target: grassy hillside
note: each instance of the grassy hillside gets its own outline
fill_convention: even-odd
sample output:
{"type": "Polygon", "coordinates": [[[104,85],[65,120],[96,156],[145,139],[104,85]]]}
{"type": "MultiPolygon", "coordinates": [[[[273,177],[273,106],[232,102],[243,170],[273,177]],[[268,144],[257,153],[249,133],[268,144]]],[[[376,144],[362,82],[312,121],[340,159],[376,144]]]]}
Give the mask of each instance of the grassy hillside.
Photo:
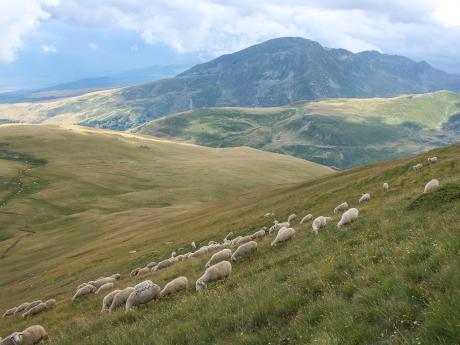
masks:
{"type": "MultiPolygon", "coordinates": [[[[36,234],[29,234],[0,261],[1,310],[27,300],[57,297],[57,307],[30,320],[3,319],[0,328],[2,335],[38,322],[47,328],[55,344],[305,344],[456,344],[460,338],[458,325],[460,306],[459,224],[460,218],[460,145],[455,145],[409,159],[353,169],[308,181],[284,186],[263,186],[183,209],[143,207],[145,200],[139,190],[155,184],[158,174],[144,175],[145,180],[135,183],[127,181],[144,173],[139,167],[149,156],[139,146],[141,140],[103,133],[62,131],[59,142],[75,148],[67,158],[61,157],[45,146],[52,141],[34,139],[30,132],[14,134],[2,131],[2,141],[7,135],[15,151],[46,158],[48,162],[33,169],[31,175],[47,181],[42,191],[55,195],[53,203],[40,197],[40,192],[24,196],[9,204],[9,211],[16,212],[24,200],[36,200],[38,208],[60,203],[80,207],[88,200],[86,186],[94,177],[75,187],[68,183],[78,179],[72,173],[74,169],[84,169],[77,176],[104,176],[88,187],[93,193],[90,210],[60,216],[53,221],[39,223],[36,234]],[[127,273],[134,267],[169,256],[171,251],[183,247],[188,251],[190,242],[206,243],[210,240],[220,240],[230,231],[240,234],[247,234],[270,222],[260,216],[272,209],[280,221],[292,214],[332,215],[332,209],[346,199],[354,207],[362,191],[370,192],[372,197],[368,204],[358,206],[361,218],[342,232],[335,229],[338,217],[316,237],[310,233],[309,226],[296,225],[296,239],[276,249],[269,248],[270,237],[260,242],[257,254],[234,265],[232,275],[227,282],[212,284],[204,293],[193,292],[194,281],[201,275],[207,257],[191,260],[139,278],[128,278],[127,273]],[[185,274],[192,284],[186,293],[158,302],[151,303],[130,314],[120,311],[106,316],[99,313],[102,297],[94,296],[72,305],[70,299],[76,285],[82,282],[119,271],[123,276],[116,287],[125,287],[145,279],[151,279],[162,286],[177,275],[185,274]],[[97,140],[110,140],[110,145],[97,145],[110,150],[105,156],[87,160],[87,167],[81,163],[64,172],[57,173],[60,164],[68,165],[82,154],[82,144],[72,145],[77,136],[83,136],[89,147],[94,148],[97,140]],[[410,167],[431,155],[438,155],[439,162],[415,174],[410,167]],[[441,189],[427,196],[422,194],[424,184],[432,178],[441,180],[441,189]],[[125,174],[115,170],[123,163],[134,168],[125,174]],[[391,191],[384,195],[380,187],[385,180],[390,183],[391,191]],[[111,192],[124,187],[126,199],[111,192]],[[111,212],[103,211],[114,199],[116,205],[111,212]],[[114,181],[113,172],[126,178],[122,181],[114,181]],[[124,157],[111,158],[123,148],[124,157]],[[69,187],[57,194],[56,185],[69,187]]],[[[224,169],[199,186],[205,188],[219,177],[224,169]]],[[[250,174],[240,172],[235,178],[251,180],[250,174]]],[[[174,194],[188,195],[178,189],[174,194]]],[[[280,174],[286,170],[281,163],[280,174]]],[[[208,162],[208,169],[216,168],[208,162]]]]}

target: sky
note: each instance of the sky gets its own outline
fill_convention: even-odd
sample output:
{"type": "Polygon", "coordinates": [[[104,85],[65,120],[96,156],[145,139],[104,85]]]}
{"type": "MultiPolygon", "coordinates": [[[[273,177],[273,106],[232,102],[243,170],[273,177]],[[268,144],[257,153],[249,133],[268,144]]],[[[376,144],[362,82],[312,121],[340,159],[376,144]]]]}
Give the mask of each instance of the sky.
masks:
{"type": "Polygon", "coordinates": [[[46,85],[88,77],[105,75],[152,65],[168,65],[172,64],[191,65],[211,59],[222,54],[236,51],[272,38],[287,36],[299,36],[317,41],[326,47],[347,49],[352,51],[377,50],[384,53],[403,55],[418,61],[424,60],[436,67],[460,75],[460,0],[250,0],[0,0],[0,90],[46,85]]]}

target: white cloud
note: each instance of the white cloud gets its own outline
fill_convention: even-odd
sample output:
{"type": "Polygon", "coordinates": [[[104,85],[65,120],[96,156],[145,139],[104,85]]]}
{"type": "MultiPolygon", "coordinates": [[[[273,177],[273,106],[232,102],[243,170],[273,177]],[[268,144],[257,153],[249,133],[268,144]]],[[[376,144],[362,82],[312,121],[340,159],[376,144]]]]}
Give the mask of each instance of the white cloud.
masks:
{"type": "Polygon", "coordinates": [[[46,53],[57,53],[57,49],[56,49],[55,45],[42,45],[42,51],[46,53]]]}
{"type": "Polygon", "coordinates": [[[438,5],[434,12],[434,17],[446,27],[460,26],[460,0],[441,0],[438,5]]]}
{"type": "Polygon", "coordinates": [[[12,62],[15,58],[15,54],[23,45],[23,36],[39,25],[41,21],[48,19],[50,15],[45,8],[58,5],[58,0],[0,0],[0,62],[12,62]]]}

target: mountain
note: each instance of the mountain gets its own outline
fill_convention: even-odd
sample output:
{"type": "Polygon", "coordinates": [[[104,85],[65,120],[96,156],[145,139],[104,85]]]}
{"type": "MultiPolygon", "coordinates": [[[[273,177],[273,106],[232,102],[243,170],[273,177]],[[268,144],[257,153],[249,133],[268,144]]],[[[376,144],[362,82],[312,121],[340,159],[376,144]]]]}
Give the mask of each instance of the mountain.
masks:
{"type": "Polygon", "coordinates": [[[394,98],[353,99],[335,99],[307,102],[299,102],[288,106],[268,108],[204,108],[171,115],[146,123],[132,130],[134,132],[214,147],[248,146],[269,151],[283,153],[341,169],[370,163],[378,161],[405,157],[437,147],[447,145],[460,140],[459,120],[460,106],[460,94],[444,91],[428,94],[399,96],[394,98]]]}
{"type": "Polygon", "coordinates": [[[82,79],[35,90],[26,90],[4,93],[0,93],[0,103],[35,102],[55,99],[80,95],[97,90],[122,87],[138,84],[142,84],[174,76],[183,71],[188,67],[180,65],[168,65],[166,66],[152,66],[123,72],[107,76],[88,78],[82,79]]]}
{"type": "Polygon", "coordinates": [[[0,209],[0,286],[2,311],[25,301],[56,298],[57,306],[25,321],[19,316],[3,318],[0,327],[1,337],[35,324],[43,324],[55,345],[138,344],[385,344],[456,344],[460,336],[457,325],[460,317],[459,266],[460,178],[460,145],[453,145],[404,160],[386,162],[331,174],[330,170],[296,159],[246,148],[212,149],[123,133],[77,127],[33,126],[0,126],[1,150],[1,188],[15,189],[0,209]],[[297,214],[294,239],[276,248],[269,246],[275,235],[259,240],[256,253],[232,264],[232,273],[226,281],[210,283],[205,291],[198,293],[193,288],[211,254],[177,263],[163,270],[150,272],[140,277],[128,277],[131,269],[170,257],[173,250],[181,254],[193,250],[190,243],[206,244],[212,240],[220,242],[231,230],[236,236],[250,234],[274,221],[262,216],[271,210],[281,222],[293,213],[297,214]],[[133,312],[100,313],[102,296],[93,294],[72,304],[71,299],[78,284],[117,272],[122,275],[114,288],[121,289],[148,279],[162,286],[180,275],[189,278],[189,289],[178,294],[143,305],[133,312]],[[359,219],[341,231],[335,228],[340,216],[331,210],[344,201],[359,209],[359,219]],[[298,220],[307,213],[334,217],[332,221],[314,237],[311,232],[311,222],[301,226],[298,220]],[[411,166],[437,155],[438,162],[414,173],[411,166]],[[422,187],[433,178],[440,179],[440,189],[425,195],[422,187]],[[372,200],[365,204],[357,204],[361,192],[369,192],[372,200]],[[385,195],[381,187],[384,182],[390,183],[390,191],[385,195]],[[317,179],[311,173],[311,167],[317,169],[317,179]]]}

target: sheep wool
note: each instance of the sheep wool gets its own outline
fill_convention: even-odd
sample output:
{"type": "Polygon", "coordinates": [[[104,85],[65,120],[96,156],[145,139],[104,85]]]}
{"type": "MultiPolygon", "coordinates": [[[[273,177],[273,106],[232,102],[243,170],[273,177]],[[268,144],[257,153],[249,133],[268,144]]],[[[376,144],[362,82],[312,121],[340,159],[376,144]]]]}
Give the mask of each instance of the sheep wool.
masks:
{"type": "Polygon", "coordinates": [[[274,247],[275,247],[286,241],[291,240],[295,233],[295,230],[292,228],[286,228],[284,227],[279,230],[275,239],[272,241],[271,246],[274,247]]]}
{"type": "Polygon", "coordinates": [[[349,207],[347,202],[344,202],[342,203],[336,207],[335,208],[333,211],[335,214],[346,210],[349,207]]]}
{"type": "Polygon", "coordinates": [[[253,241],[250,241],[239,246],[235,251],[231,257],[231,261],[237,261],[239,258],[251,255],[252,254],[257,250],[257,242],[253,241]]]}
{"type": "Polygon", "coordinates": [[[313,222],[312,223],[312,232],[316,235],[317,235],[319,230],[325,227],[326,227],[328,220],[329,222],[332,218],[330,217],[320,216],[316,218],[315,218],[313,222]]]}
{"type": "Polygon", "coordinates": [[[118,294],[121,290],[118,289],[111,292],[104,297],[102,302],[102,306],[101,313],[106,312],[108,312],[111,305],[116,294],[118,294]]]}
{"type": "Polygon", "coordinates": [[[420,163],[417,164],[412,167],[414,171],[418,171],[422,169],[423,165],[420,163]]]}
{"type": "Polygon", "coordinates": [[[295,215],[297,214],[293,214],[289,215],[289,216],[287,220],[288,223],[292,223],[297,216],[295,215]]]}
{"type": "Polygon", "coordinates": [[[224,239],[224,243],[227,239],[228,240],[232,239],[230,238],[234,236],[233,232],[229,232],[231,233],[228,233],[224,239]]]}
{"type": "Polygon", "coordinates": [[[117,280],[115,278],[109,277],[102,277],[93,282],[89,282],[92,283],[90,284],[96,287],[96,289],[100,288],[102,286],[107,283],[113,283],[117,280]]]}
{"type": "Polygon", "coordinates": [[[14,315],[18,314],[25,310],[30,304],[31,303],[25,302],[18,306],[16,310],[14,315]]]}
{"type": "Polygon", "coordinates": [[[187,289],[188,285],[188,280],[185,276],[181,276],[181,277],[176,278],[168,283],[166,285],[161,291],[159,295],[160,298],[163,298],[172,294],[174,294],[187,289]]]}
{"type": "Polygon", "coordinates": [[[160,287],[156,284],[155,284],[150,280],[146,280],[136,285],[131,293],[128,298],[126,302],[125,310],[130,311],[134,310],[137,306],[141,304],[145,304],[158,297],[160,292],[160,287]]]}
{"type": "Polygon", "coordinates": [[[309,221],[313,219],[313,215],[311,214],[306,214],[308,215],[304,216],[300,222],[300,224],[304,224],[309,221]]]}
{"type": "Polygon", "coordinates": [[[198,257],[204,255],[208,253],[208,249],[207,247],[203,247],[199,249],[191,254],[190,257],[198,257]]]}
{"type": "Polygon", "coordinates": [[[275,216],[276,215],[272,212],[267,212],[269,213],[264,214],[264,218],[270,218],[275,216]]]}
{"type": "Polygon", "coordinates": [[[107,283],[98,288],[98,290],[94,293],[97,295],[102,292],[108,290],[112,289],[114,287],[114,283],[107,283]]]}
{"type": "Polygon", "coordinates": [[[131,271],[129,275],[131,276],[129,277],[134,277],[138,275],[138,273],[141,268],[135,268],[135,269],[131,271]]]}
{"type": "Polygon", "coordinates": [[[145,266],[151,270],[158,264],[156,263],[158,262],[155,261],[151,262],[145,266]]]}
{"type": "Polygon", "coordinates": [[[43,302],[42,300],[38,300],[31,302],[24,310],[24,312],[26,312],[36,306],[43,302]]]}
{"type": "Polygon", "coordinates": [[[237,237],[233,242],[232,240],[232,246],[238,246],[248,242],[252,241],[252,239],[250,235],[246,236],[241,236],[237,237]]]}
{"type": "Polygon", "coordinates": [[[354,208],[350,208],[350,209],[343,213],[340,221],[338,222],[337,227],[339,229],[343,228],[346,225],[351,223],[357,219],[359,214],[359,213],[358,209],[354,208]]]}
{"type": "Polygon", "coordinates": [[[222,261],[206,269],[205,273],[196,281],[196,290],[199,291],[203,290],[207,285],[207,283],[214,281],[226,279],[230,276],[232,269],[232,264],[228,261],[222,261]]]}
{"type": "Polygon", "coordinates": [[[257,231],[250,236],[251,238],[251,240],[262,239],[266,234],[266,229],[265,227],[257,231]]]}
{"type": "Polygon", "coordinates": [[[112,278],[116,280],[120,280],[121,276],[119,273],[117,273],[110,276],[110,278],[112,278]]]}
{"type": "Polygon", "coordinates": [[[432,164],[437,162],[437,157],[435,156],[433,157],[429,157],[427,160],[429,164],[432,164]]]}
{"type": "Polygon", "coordinates": [[[150,270],[148,267],[144,267],[138,270],[140,271],[137,272],[137,276],[139,276],[147,273],[151,271],[150,270]]]}
{"type": "Polygon", "coordinates": [[[192,241],[191,246],[193,249],[196,249],[196,245],[194,241],[193,243],[192,241]]]}
{"type": "Polygon", "coordinates": [[[17,307],[13,307],[13,308],[6,310],[2,317],[12,316],[15,315],[16,311],[17,311],[17,307]]]}
{"type": "Polygon", "coordinates": [[[439,188],[439,181],[436,179],[432,179],[432,180],[428,182],[425,186],[424,191],[424,193],[429,193],[434,191],[439,188]]]}
{"type": "Polygon", "coordinates": [[[212,255],[212,256],[206,264],[205,267],[209,267],[221,261],[230,259],[232,254],[231,250],[229,249],[224,249],[220,251],[212,255]]]}
{"type": "Polygon", "coordinates": [[[115,294],[113,297],[112,303],[109,309],[109,313],[113,311],[119,307],[125,304],[127,300],[130,295],[134,290],[134,287],[128,287],[115,294]]]}
{"type": "Polygon", "coordinates": [[[75,295],[72,297],[72,301],[74,301],[80,298],[88,295],[92,293],[96,292],[97,288],[95,286],[88,284],[84,286],[76,291],[75,295]]]}
{"type": "Polygon", "coordinates": [[[14,344],[27,345],[32,345],[37,344],[43,340],[46,341],[50,339],[46,331],[42,326],[38,325],[34,325],[25,329],[24,331],[14,334],[12,338],[14,344]]]}
{"type": "Polygon", "coordinates": [[[361,204],[362,203],[368,202],[370,199],[370,194],[368,193],[363,193],[358,202],[361,204]]]}
{"type": "Polygon", "coordinates": [[[389,190],[389,185],[386,181],[383,185],[383,189],[386,194],[389,190]]]}
{"type": "Polygon", "coordinates": [[[22,318],[25,319],[31,316],[38,314],[47,309],[47,307],[46,303],[41,303],[30,309],[26,312],[22,314],[22,318]]]}

